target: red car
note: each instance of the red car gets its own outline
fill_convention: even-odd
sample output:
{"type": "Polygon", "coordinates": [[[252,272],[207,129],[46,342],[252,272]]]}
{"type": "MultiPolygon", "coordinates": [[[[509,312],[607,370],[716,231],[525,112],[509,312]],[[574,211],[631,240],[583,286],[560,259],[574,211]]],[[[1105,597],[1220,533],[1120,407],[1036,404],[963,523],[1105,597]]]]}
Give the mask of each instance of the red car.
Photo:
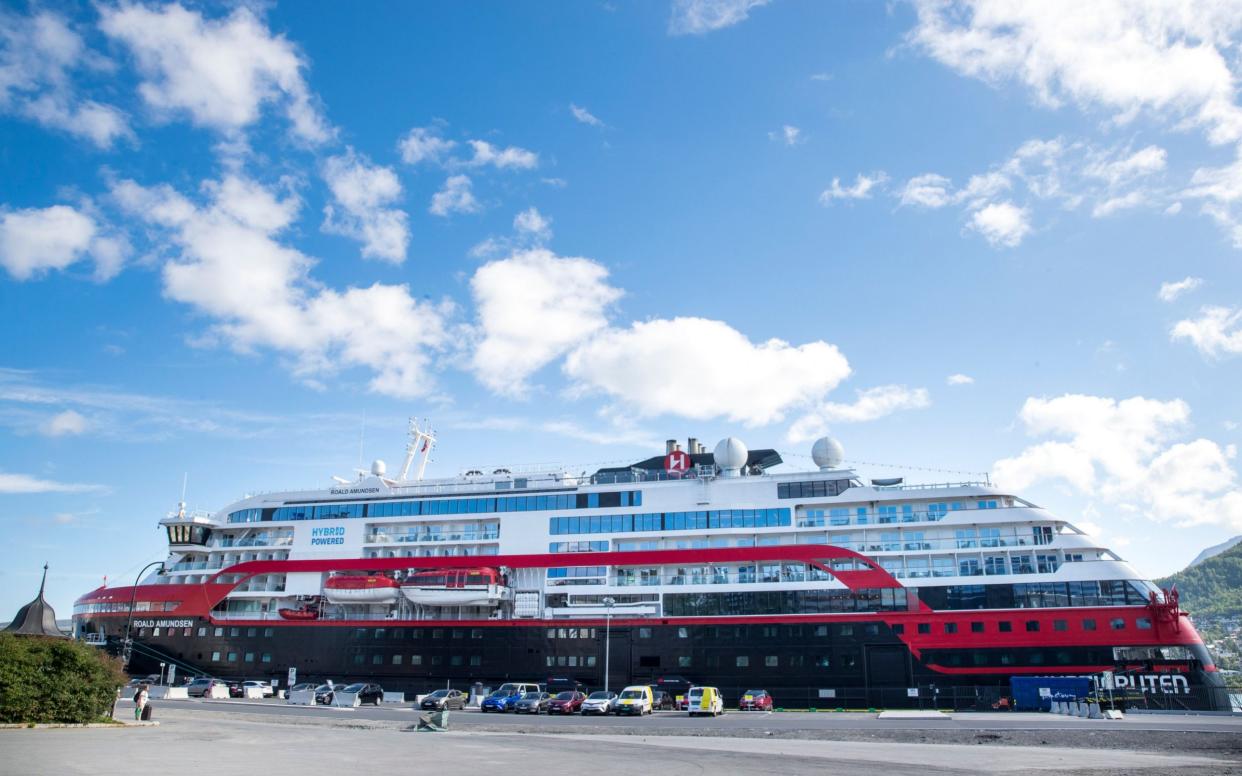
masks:
{"type": "Polygon", "coordinates": [[[547,710],[548,715],[557,714],[571,714],[579,712],[586,697],[584,693],[573,691],[564,691],[553,697],[549,703],[547,710]]]}
{"type": "Polygon", "coordinates": [[[773,700],[766,690],[757,689],[755,690],[748,690],[740,696],[738,709],[744,711],[772,711],[774,705],[773,700]]]}

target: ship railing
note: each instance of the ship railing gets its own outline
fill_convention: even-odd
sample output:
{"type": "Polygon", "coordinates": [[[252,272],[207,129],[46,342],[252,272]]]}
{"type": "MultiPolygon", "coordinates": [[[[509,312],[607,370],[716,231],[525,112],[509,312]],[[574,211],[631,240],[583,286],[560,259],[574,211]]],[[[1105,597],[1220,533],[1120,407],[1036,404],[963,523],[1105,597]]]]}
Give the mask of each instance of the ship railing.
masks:
{"type": "Polygon", "coordinates": [[[931,483],[906,483],[890,485],[880,485],[872,486],[875,490],[890,491],[952,489],[976,487],[992,487],[992,483],[988,479],[982,480],[971,480],[955,482],[931,483]]]}
{"type": "Polygon", "coordinates": [[[499,531],[486,531],[482,532],[428,533],[401,533],[377,532],[366,535],[364,543],[405,543],[459,541],[479,541],[498,540],[500,535],[499,531]]]}

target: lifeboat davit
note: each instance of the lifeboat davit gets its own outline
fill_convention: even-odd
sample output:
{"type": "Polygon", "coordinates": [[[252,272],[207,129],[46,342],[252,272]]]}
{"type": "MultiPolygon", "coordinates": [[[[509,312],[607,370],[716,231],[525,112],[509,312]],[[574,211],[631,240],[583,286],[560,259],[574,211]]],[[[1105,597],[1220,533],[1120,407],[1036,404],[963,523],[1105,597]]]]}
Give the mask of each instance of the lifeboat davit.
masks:
{"type": "Polygon", "coordinates": [[[330,603],[345,604],[394,604],[399,598],[399,586],[398,582],[384,575],[376,574],[374,575],[339,575],[331,577],[324,582],[324,596],[330,603]]]}
{"type": "Polygon", "coordinates": [[[319,619],[320,614],[319,609],[313,606],[307,605],[295,609],[287,608],[278,609],[278,613],[283,619],[297,621],[306,621],[319,619]]]}
{"type": "Polygon", "coordinates": [[[413,603],[425,606],[463,606],[478,607],[495,606],[512,597],[512,590],[505,583],[503,575],[495,568],[475,568],[471,569],[445,569],[422,571],[411,574],[401,585],[401,593],[413,603]]]}

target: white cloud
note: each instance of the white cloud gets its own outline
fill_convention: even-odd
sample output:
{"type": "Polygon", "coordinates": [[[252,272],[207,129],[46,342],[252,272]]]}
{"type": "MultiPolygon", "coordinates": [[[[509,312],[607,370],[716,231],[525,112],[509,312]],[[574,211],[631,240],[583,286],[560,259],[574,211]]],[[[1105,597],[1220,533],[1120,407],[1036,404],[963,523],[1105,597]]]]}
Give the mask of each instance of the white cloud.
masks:
{"type": "Polygon", "coordinates": [[[1150,178],[1165,169],[1166,151],[1154,145],[1133,152],[1129,147],[1098,148],[1084,143],[1069,143],[1057,138],[1050,140],[1033,139],[1022,144],[1009,158],[982,173],[970,176],[964,186],[956,188],[948,177],[931,172],[909,179],[898,194],[901,205],[935,209],[952,205],[963,207],[969,227],[987,236],[992,245],[1011,246],[1029,233],[1033,207],[1051,201],[1069,211],[1089,202],[1093,217],[1105,217],[1127,209],[1142,207],[1162,207],[1168,200],[1167,192],[1154,187],[1150,178]],[[1026,200],[1019,205],[1014,199],[1026,200]]]}
{"type": "Polygon", "coordinates": [[[951,386],[968,385],[973,384],[975,381],[973,377],[960,373],[956,373],[946,377],[946,384],[951,386]]]}
{"type": "Polygon", "coordinates": [[[545,241],[551,238],[551,220],[540,213],[534,206],[516,214],[513,223],[513,227],[518,234],[527,236],[537,241],[545,241]]]}
{"type": "Polygon", "coordinates": [[[127,3],[116,6],[100,6],[102,31],[127,45],[134,54],[144,79],[138,90],[150,108],[163,115],[188,114],[194,124],[208,127],[234,137],[259,119],[265,103],[279,104],[290,121],[294,135],[304,141],[317,144],[329,140],[335,132],[323,118],[303,76],[304,62],[294,46],[281,35],[274,35],[248,6],[237,7],[226,19],[205,19],[199,12],[174,3],[157,8],[127,3]]]}
{"type": "Polygon", "coordinates": [[[934,173],[928,173],[911,178],[903,188],[900,197],[901,204],[931,208],[939,208],[949,204],[953,201],[950,191],[951,185],[950,179],[934,173]]]}
{"type": "Polygon", "coordinates": [[[338,214],[333,204],[325,205],[322,229],[326,232],[350,237],[363,243],[362,255],[399,263],[405,260],[410,238],[407,213],[388,206],[399,200],[402,189],[395,172],[391,168],[373,165],[349,147],[345,154],[328,158],[323,165],[323,174],[337,204],[343,212],[338,214]]]}
{"type": "Polygon", "coordinates": [[[1141,206],[1147,203],[1147,197],[1145,192],[1136,190],[1120,196],[1110,198],[1099,203],[1092,209],[1092,216],[1096,218],[1106,217],[1120,211],[1141,206]]]}
{"type": "Polygon", "coordinates": [[[797,347],[777,339],[757,344],[721,321],[685,317],[632,323],[628,329],[607,329],[568,355],[563,370],[574,383],[576,394],[600,393],[616,398],[623,408],[643,417],[666,414],[695,419],[724,418],[749,425],[761,425],[781,420],[788,411],[808,406],[819,400],[851,373],[847,360],[835,346],[818,340],[797,347]]]}
{"type": "Polygon", "coordinates": [[[570,108],[571,113],[578,122],[595,127],[601,127],[605,124],[598,118],[585,108],[571,103],[570,108]]]}
{"type": "Polygon", "coordinates": [[[1181,196],[1202,201],[1201,211],[1216,221],[1226,232],[1236,248],[1242,249],[1242,145],[1240,145],[1235,160],[1230,164],[1217,168],[1199,168],[1193,174],[1188,188],[1181,192],[1181,196]]]}
{"type": "Polygon", "coordinates": [[[500,169],[532,169],[538,166],[538,154],[520,147],[512,146],[502,149],[481,140],[468,140],[468,144],[473,150],[473,157],[464,164],[473,167],[478,167],[490,165],[500,169]]]}
{"type": "Polygon", "coordinates": [[[930,397],[925,388],[912,389],[901,385],[885,385],[858,391],[855,402],[848,404],[824,402],[810,412],[797,419],[786,434],[789,442],[796,443],[826,435],[833,423],[867,422],[881,418],[901,410],[925,408],[930,405],[930,397]]]}
{"type": "Polygon", "coordinates": [[[451,140],[446,140],[439,136],[438,127],[414,127],[398,142],[398,149],[404,162],[408,164],[415,165],[425,161],[438,164],[456,147],[457,143],[451,140]]]}
{"type": "Polygon", "coordinates": [[[671,35],[695,34],[700,35],[737,24],[747,19],[750,10],[767,4],[769,0],[673,0],[668,30],[671,35]]]}
{"type": "Polygon", "coordinates": [[[826,206],[839,199],[869,199],[873,191],[882,186],[888,179],[887,174],[881,171],[870,175],[858,174],[853,185],[848,187],[843,186],[839,178],[834,177],[829,188],[824,190],[819,197],[820,204],[826,206]]]}
{"type": "Polygon", "coordinates": [[[472,185],[471,180],[468,176],[459,174],[448,177],[440,191],[433,195],[429,209],[432,214],[444,217],[456,212],[467,213],[477,212],[482,208],[472,192],[472,185]]]}
{"type": "Polygon", "coordinates": [[[75,263],[89,257],[95,261],[95,279],[108,280],[119,271],[128,252],[128,244],[123,238],[110,234],[88,214],[66,205],[55,205],[48,208],[0,211],[0,263],[16,280],[28,280],[51,270],[63,270],[75,263]]]}
{"type": "Polygon", "coordinates": [[[478,327],[481,338],[471,358],[471,368],[483,383],[496,393],[523,398],[528,392],[527,377],[602,329],[607,325],[606,311],[623,293],[607,283],[608,271],[601,265],[586,258],[557,256],[543,248],[516,252],[505,259],[491,262],[479,268],[471,280],[471,288],[478,311],[478,327]]]}
{"type": "Polygon", "coordinates": [[[986,205],[972,214],[969,226],[984,236],[992,246],[1016,247],[1031,230],[1028,211],[1007,201],[986,205]]]}
{"type": "Polygon", "coordinates": [[[1031,436],[1056,438],[1033,445],[1016,456],[995,462],[995,480],[1003,487],[1021,491],[1040,481],[1061,481],[1077,492],[1093,497],[1120,510],[1146,514],[1153,519],[1184,524],[1216,523],[1242,529],[1242,492],[1237,489],[1232,463],[1236,451],[1202,438],[1186,442],[1176,441],[1189,423],[1190,408],[1182,400],[1161,401],[1137,397],[1118,401],[1112,398],[1080,395],[1066,395],[1052,399],[1028,398],[1018,417],[1031,436]]]}
{"type": "Polygon", "coordinates": [[[805,138],[802,137],[800,128],[790,125],[783,125],[779,131],[768,132],[769,140],[785,143],[786,146],[792,147],[804,142],[805,138]]]}
{"type": "Polygon", "coordinates": [[[1197,277],[1188,276],[1180,281],[1162,283],[1158,293],[1158,297],[1161,301],[1168,302],[1172,302],[1184,294],[1192,291],[1202,286],[1203,280],[1197,277]]]}
{"type": "Polygon", "coordinates": [[[1182,339],[1188,340],[1202,355],[1212,358],[1242,354],[1242,310],[1217,306],[1202,307],[1199,318],[1178,321],[1171,330],[1171,339],[1175,341],[1182,339]]]}
{"type": "Polygon", "coordinates": [[[107,150],[119,139],[133,139],[127,116],[113,106],[81,98],[74,87],[73,74],[78,70],[99,71],[109,66],[105,59],[87,49],[83,40],[62,17],[46,10],[27,17],[0,11],[0,112],[17,114],[50,128],[59,129],[107,150]]]}
{"type": "Polygon", "coordinates": [[[1165,170],[1168,152],[1158,146],[1150,145],[1126,157],[1119,159],[1098,159],[1086,168],[1085,174],[1105,181],[1113,188],[1129,182],[1136,178],[1145,176],[1165,170]]]}
{"type": "Polygon", "coordinates": [[[1079,4],[1009,2],[1005,0],[977,0],[971,3],[919,0],[916,5],[919,22],[908,39],[940,62],[962,74],[995,83],[1014,78],[1030,87],[1039,101],[1054,108],[1065,101],[1109,112],[1117,122],[1124,123],[1145,112],[1204,129],[1214,144],[1242,139],[1242,109],[1235,103],[1233,35],[1242,27],[1242,5],[1236,0],[1220,0],[1176,7],[1156,0],[1105,0],[1079,4]]]}
{"type": "Polygon", "coordinates": [[[311,384],[346,367],[360,367],[371,371],[370,390],[402,398],[428,396],[435,386],[428,353],[450,344],[445,322],[452,311],[449,303],[433,304],[415,299],[406,286],[374,284],[368,287],[326,288],[308,275],[314,259],[281,243],[281,238],[297,218],[302,203],[290,193],[284,196],[252,180],[232,175],[202,184],[205,202],[197,204],[167,186],[147,188],[128,180],[115,183],[112,193],[121,207],[160,231],[176,255],[163,265],[164,295],[172,300],[186,304],[216,320],[203,344],[222,342],[243,353],[266,347],[291,357],[293,374],[311,384]]]}
{"type": "Polygon", "coordinates": [[[9,495],[26,494],[81,492],[88,492],[104,490],[103,486],[86,484],[64,483],[24,474],[0,472],[0,493],[9,495]]]}
{"type": "Polygon", "coordinates": [[[83,415],[71,409],[59,413],[49,418],[42,431],[49,436],[79,435],[85,432],[89,425],[87,420],[83,415]]]}
{"type": "Polygon", "coordinates": [[[833,78],[833,74],[826,72],[821,72],[810,75],[810,80],[816,81],[823,82],[831,81],[833,78]]]}

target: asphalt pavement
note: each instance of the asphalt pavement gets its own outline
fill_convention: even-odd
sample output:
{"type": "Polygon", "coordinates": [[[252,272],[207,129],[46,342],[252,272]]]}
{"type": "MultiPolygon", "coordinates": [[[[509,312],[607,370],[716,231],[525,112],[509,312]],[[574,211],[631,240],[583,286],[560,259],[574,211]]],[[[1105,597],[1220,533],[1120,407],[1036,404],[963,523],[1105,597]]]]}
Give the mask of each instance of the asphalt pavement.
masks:
{"type": "MultiPolygon", "coordinates": [[[[3,773],[13,776],[54,773],[100,775],[189,771],[215,773],[290,772],[305,776],[333,776],[355,772],[485,773],[535,769],[604,774],[626,773],[730,774],[740,772],[850,776],[869,771],[891,776],[1052,776],[1218,776],[1242,773],[1241,757],[1208,756],[1171,749],[1160,752],[1039,745],[926,744],[903,742],[787,739],[748,735],[704,736],[668,727],[686,718],[667,713],[641,719],[609,719],[614,733],[569,733],[485,732],[481,726],[514,717],[467,712],[451,714],[451,733],[408,733],[417,713],[392,709],[365,710],[291,709],[275,703],[156,701],[159,727],[0,730],[3,773]],[[388,716],[406,724],[389,723],[388,716]]],[[[694,721],[704,729],[729,730],[723,726],[774,722],[791,715],[731,715],[694,721]]],[[[549,719],[523,719],[524,724],[576,725],[579,718],[549,719]]],[[[844,715],[822,715],[813,720],[820,724],[842,723],[844,715]]],[[[968,724],[970,720],[935,720],[934,724],[968,724]]]]}
{"type": "MultiPolygon", "coordinates": [[[[1242,716],[1131,714],[1118,721],[1092,720],[1041,713],[955,713],[936,718],[910,718],[878,719],[875,713],[799,712],[750,712],[730,711],[719,717],[690,717],[684,712],[660,711],[644,717],[561,715],[527,715],[512,713],[484,713],[474,709],[450,712],[450,723],[455,729],[536,732],[574,732],[586,728],[607,728],[623,734],[674,731],[699,734],[710,731],[725,735],[742,731],[922,730],[995,731],[1018,730],[1063,731],[1135,731],[1192,732],[1238,736],[1242,742],[1242,716]]],[[[155,701],[157,707],[218,714],[243,713],[281,717],[336,718],[412,723],[418,712],[409,704],[341,708],[325,706],[296,706],[277,699],[253,700],[162,700],[155,701]]]]}

